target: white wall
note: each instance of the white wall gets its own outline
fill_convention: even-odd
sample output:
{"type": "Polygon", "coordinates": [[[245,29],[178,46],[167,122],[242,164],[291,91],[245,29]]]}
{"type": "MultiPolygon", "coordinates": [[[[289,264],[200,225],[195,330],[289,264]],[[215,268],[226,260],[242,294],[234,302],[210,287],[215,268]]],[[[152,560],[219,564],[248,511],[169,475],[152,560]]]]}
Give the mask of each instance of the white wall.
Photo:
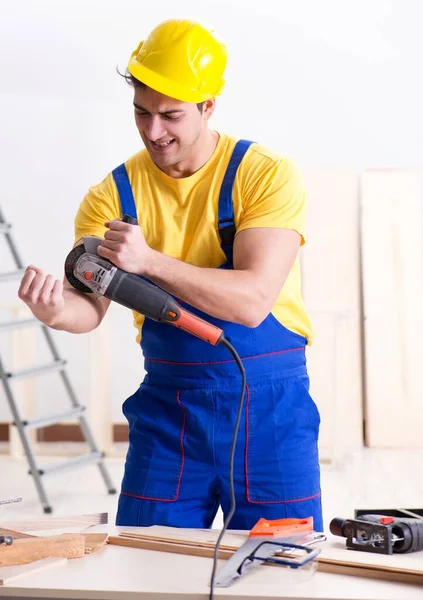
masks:
{"type": "MultiPolygon", "coordinates": [[[[0,0],[0,135],[1,206],[14,227],[24,261],[35,263],[60,278],[65,257],[73,242],[73,217],[88,186],[97,182],[140,147],[131,109],[131,90],[115,72],[116,65],[124,71],[130,52],[155,24],[169,17],[197,18],[212,23],[227,42],[230,55],[226,93],[219,101],[213,125],[234,135],[254,139],[292,156],[304,167],[346,167],[360,170],[366,167],[421,166],[423,154],[421,59],[423,52],[421,21],[423,6],[419,0],[263,0],[163,1],[107,0],[0,0]]],[[[119,352],[109,377],[113,383],[113,417],[120,421],[120,401],[137,385],[142,375],[129,316],[120,312],[115,314],[112,326],[119,352]]],[[[87,367],[82,359],[87,343],[79,336],[57,335],[61,350],[71,361],[71,371],[81,396],[86,396],[87,367]]],[[[0,305],[16,303],[15,287],[7,285],[1,293],[0,305]]],[[[46,384],[41,384],[43,402],[53,403],[54,394],[44,393],[46,384]]],[[[0,401],[0,420],[8,413],[0,401]]],[[[0,268],[4,270],[6,259],[1,258],[0,268]]]]}

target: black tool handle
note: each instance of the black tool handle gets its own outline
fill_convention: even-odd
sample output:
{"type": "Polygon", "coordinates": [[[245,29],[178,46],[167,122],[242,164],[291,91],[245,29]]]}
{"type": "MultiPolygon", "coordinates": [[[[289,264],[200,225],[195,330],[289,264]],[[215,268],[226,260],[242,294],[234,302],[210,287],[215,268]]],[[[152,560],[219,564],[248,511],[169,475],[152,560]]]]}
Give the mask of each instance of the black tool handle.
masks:
{"type": "Polygon", "coordinates": [[[133,225],[138,225],[138,221],[137,219],[126,214],[125,214],[122,219],[122,221],[133,225]]]}
{"type": "Polygon", "coordinates": [[[345,528],[346,520],[342,518],[333,518],[330,523],[329,528],[332,535],[343,537],[346,537],[346,533],[345,528]]]}
{"type": "Polygon", "coordinates": [[[114,301],[154,320],[171,324],[188,332],[213,345],[220,343],[223,338],[223,330],[184,309],[178,304],[172,296],[160,288],[139,276],[117,269],[117,270],[104,295],[114,301]]]}

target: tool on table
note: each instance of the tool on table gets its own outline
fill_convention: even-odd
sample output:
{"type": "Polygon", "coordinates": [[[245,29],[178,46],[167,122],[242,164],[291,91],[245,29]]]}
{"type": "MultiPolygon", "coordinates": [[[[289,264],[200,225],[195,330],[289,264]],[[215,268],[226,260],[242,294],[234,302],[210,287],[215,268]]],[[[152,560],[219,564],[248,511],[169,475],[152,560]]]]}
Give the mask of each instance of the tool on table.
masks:
{"type": "Polygon", "coordinates": [[[298,519],[288,518],[277,520],[270,520],[260,519],[249,533],[249,538],[226,563],[217,575],[216,582],[216,587],[229,587],[248,570],[263,563],[271,563],[296,569],[311,563],[320,553],[320,549],[312,549],[307,546],[326,539],[325,535],[313,531],[313,519],[311,517],[306,519],[298,519]]]}
{"type": "MultiPolygon", "coordinates": [[[[169,323],[194,335],[213,345],[223,343],[223,331],[181,307],[170,294],[139,276],[123,271],[106,259],[101,257],[97,253],[97,249],[102,240],[92,236],[85,236],[81,245],[75,246],[66,258],[65,267],[65,273],[68,280],[74,288],[86,293],[94,293],[108,298],[126,307],[157,321],[169,323]]],[[[122,220],[135,226],[138,222],[131,217],[125,215],[122,220]]]]}
{"type": "Polygon", "coordinates": [[[361,511],[355,511],[357,518],[353,519],[334,518],[330,524],[330,530],[333,535],[346,537],[346,548],[351,549],[381,554],[408,553],[423,550],[423,517],[414,511],[408,511],[386,510],[371,512],[366,514],[361,511]],[[415,515],[415,517],[402,517],[400,513],[404,512],[415,515]],[[396,516],[399,511],[400,515],[396,516]]]}

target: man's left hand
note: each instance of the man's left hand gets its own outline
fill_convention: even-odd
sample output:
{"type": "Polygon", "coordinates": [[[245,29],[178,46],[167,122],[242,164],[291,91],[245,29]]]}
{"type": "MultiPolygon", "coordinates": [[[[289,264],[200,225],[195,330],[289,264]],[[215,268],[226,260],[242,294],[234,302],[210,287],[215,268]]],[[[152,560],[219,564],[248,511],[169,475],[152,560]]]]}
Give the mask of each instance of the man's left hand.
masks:
{"type": "Polygon", "coordinates": [[[152,250],[147,243],[140,227],[126,223],[119,219],[115,219],[104,224],[110,229],[106,233],[97,251],[99,255],[111,261],[114,265],[127,272],[138,274],[142,274],[146,272],[146,266],[151,258],[152,250]]]}

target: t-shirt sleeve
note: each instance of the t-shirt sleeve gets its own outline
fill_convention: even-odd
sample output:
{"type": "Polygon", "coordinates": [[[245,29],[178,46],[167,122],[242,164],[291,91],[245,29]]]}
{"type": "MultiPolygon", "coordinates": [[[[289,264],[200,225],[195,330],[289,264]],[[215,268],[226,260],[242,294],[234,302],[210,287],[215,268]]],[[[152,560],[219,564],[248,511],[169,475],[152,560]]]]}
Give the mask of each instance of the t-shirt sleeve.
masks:
{"type": "Polygon", "coordinates": [[[121,213],[120,204],[116,187],[112,176],[110,173],[101,183],[90,188],[80,204],[74,222],[74,244],[84,236],[90,235],[103,238],[107,230],[105,223],[113,219],[121,217],[121,213]]]}
{"type": "Polygon", "coordinates": [[[299,170],[295,163],[289,159],[281,159],[277,161],[268,161],[268,164],[254,165],[248,176],[241,192],[243,208],[236,231],[260,227],[289,229],[297,231],[301,236],[301,246],[306,242],[306,210],[307,198],[305,186],[299,170]]]}

